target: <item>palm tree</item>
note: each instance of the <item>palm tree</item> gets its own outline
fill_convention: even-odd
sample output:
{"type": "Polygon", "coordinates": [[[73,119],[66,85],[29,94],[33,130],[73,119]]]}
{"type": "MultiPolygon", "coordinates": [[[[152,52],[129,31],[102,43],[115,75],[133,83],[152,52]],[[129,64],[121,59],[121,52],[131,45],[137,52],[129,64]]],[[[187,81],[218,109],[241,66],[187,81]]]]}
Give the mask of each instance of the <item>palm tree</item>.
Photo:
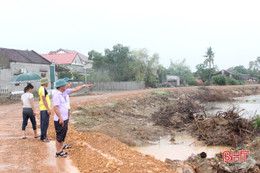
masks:
{"type": "Polygon", "coordinates": [[[210,83],[211,71],[212,69],[211,68],[213,67],[214,63],[214,54],[216,53],[213,52],[211,47],[209,47],[206,52],[206,55],[203,56],[207,58],[205,59],[204,64],[207,66],[209,66],[209,73],[210,71],[209,76],[208,82],[210,83]]]}

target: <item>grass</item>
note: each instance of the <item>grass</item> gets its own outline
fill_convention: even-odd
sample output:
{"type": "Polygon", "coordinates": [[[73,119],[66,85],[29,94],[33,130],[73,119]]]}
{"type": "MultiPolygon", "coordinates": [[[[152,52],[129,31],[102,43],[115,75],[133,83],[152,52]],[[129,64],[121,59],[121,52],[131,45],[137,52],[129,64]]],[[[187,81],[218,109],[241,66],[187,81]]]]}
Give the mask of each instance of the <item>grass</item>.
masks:
{"type": "Polygon", "coordinates": [[[161,95],[170,95],[172,93],[169,91],[155,91],[153,92],[152,93],[152,94],[161,95]]]}
{"type": "Polygon", "coordinates": [[[256,100],[245,100],[245,102],[248,102],[253,101],[251,102],[256,102],[256,100]]]}
{"type": "Polygon", "coordinates": [[[253,119],[258,118],[256,121],[252,122],[253,127],[260,129],[260,115],[256,115],[253,119]]]}
{"type": "Polygon", "coordinates": [[[90,116],[80,115],[77,116],[74,116],[75,122],[76,120],[76,125],[78,125],[82,127],[91,126],[93,126],[98,125],[103,123],[95,120],[94,117],[90,116]]]}
{"type": "Polygon", "coordinates": [[[93,106],[86,107],[86,109],[94,109],[98,106],[95,105],[93,106]]]}
{"type": "Polygon", "coordinates": [[[115,104],[111,107],[114,109],[116,109],[118,105],[116,104],[115,104]]]}

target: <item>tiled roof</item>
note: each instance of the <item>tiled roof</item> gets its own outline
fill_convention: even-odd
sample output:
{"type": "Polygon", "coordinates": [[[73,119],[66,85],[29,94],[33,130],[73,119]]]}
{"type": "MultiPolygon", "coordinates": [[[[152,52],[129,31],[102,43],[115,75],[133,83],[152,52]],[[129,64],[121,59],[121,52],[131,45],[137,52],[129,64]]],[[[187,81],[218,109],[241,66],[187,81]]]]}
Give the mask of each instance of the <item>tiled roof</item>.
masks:
{"type": "Polygon", "coordinates": [[[87,56],[76,51],[67,49],[60,49],[62,48],[59,49],[55,51],[52,51],[48,54],[55,54],[60,51],[63,51],[67,53],[78,53],[80,59],[84,60],[82,61],[87,61],[88,62],[89,61],[87,56]]]}
{"type": "Polygon", "coordinates": [[[78,53],[62,53],[60,54],[43,54],[41,55],[49,61],[52,62],[54,61],[57,64],[72,64],[72,63],[74,60],[77,54],[78,53]]]}
{"type": "Polygon", "coordinates": [[[0,48],[0,54],[5,57],[14,62],[32,63],[43,64],[51,64],[51,63],[39,54],[32,50],[31,51],[27,50],[18,50],[14,49],[0,48]]]}

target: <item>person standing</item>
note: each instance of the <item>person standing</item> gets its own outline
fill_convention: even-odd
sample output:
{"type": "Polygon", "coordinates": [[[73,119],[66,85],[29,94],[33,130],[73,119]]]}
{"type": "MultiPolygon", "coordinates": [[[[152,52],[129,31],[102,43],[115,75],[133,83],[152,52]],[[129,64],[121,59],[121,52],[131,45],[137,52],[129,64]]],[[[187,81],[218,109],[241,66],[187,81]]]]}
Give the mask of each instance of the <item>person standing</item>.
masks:
{"type": "MultiPolygon", "coordinates": [[[[85,87],[90,88],[93,86],[91,85],[84,85],[73,88],[69,88],[71,87],[70,81],[72,80],[70,79],[66,77],[66,78],[63,79],[67,82],[66,89],[62,94],[66,102],[69,112],[69,116],[70,118],[70,101],[69,96],[70,94],[81,90],[85,88],[85,87]]],[[[63,149],[67,149],[71,148],[71,145],[67,144],[66,143],[63,147],[63,149]]],[[[69,122],[69,118],[68,119],[69,122]]]]}
{"type": "Polygon", "coordinates": [[[32,93],[34,88],[33,85],[29,84],[24,88],[24,93],[21,97],[21,103],[23,107],[23,120],[22,127],[23,135],[22,139],[26,139],[27,137],[25,135],[25,131],[28,121],[29,118],[31,122],[34,132],[34,137],[37,138],[38,138],[36,126],[36,118],[35,120],[36,111],[35,111],[33,95],[32,93]]]}
{"type": "Polygon", "coordinates": [[[60,79],[56,81],[55,86],[57,90],[54,94],[53,97],[52,102],[53,100],[54,112],[55,112],[54,117],[54,124],[56,132],[56,157],[67,157],[68,153],[63,151],[63,144],[65,140],[68,129],[69,110],[67,106],[67,102],[66,102],[64,97],[63,94],[66,90],[66,87],[67,83],[64,79],[60,79]]]}
{"type": "Polygon", "coordinates": [[[49,139],[47,137],[47,132],[49,124],[49,117],[51,114],[51,104],[48,92],[46,88],[48,87],[49,81],[47,78],[42,78],[40,81],[41,87],[39,88],[39,92],[38,92],[40,100],[39,104],[40,106],[40,118],[41,124],[40,122],[41,128],[41,137],[40,139],[44,142],[49,142],[49,139]]]}

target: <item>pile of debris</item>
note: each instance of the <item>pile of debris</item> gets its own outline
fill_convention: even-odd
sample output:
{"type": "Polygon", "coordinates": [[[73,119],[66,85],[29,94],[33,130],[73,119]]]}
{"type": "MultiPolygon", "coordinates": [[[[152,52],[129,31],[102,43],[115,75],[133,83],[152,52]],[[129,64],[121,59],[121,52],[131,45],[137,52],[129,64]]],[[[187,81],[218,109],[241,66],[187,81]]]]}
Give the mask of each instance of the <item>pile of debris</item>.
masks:
{"type": "Polygon", "coordinates": [[[202,119],[195,119],[194,128],[193,128],[196,132],[196,134],[200,140],[205,140],[207,145],[223,145],[237,147],[247,143],[253,140],[255,137],[260,136],[260,130],[252,126],[252,121],[249,120],[241,117],[240,114],[244,110],[240,110],[234,107],[233,107],[225,111],[218,112],[215,117],[213,117],[202,119]]]}
{"type": "MultiPolygon", "coordinates": [[[[194,154],[191,156],[185,161],[186,165],[189,165],[193,168],[195,172],[199,172],[216,173],[216,172],[221,173],[259,173],[260,171],[260,163],[255,155],[249,155],[246,162],[237,162],[239,161],[232,162],[226,163],[228,162],[223,162],[222,153],[218,153],[214,158],[205,158],[201,157],[201,154],[195,155],[194,154]]],[[[257,143],[260,144],[258,139],[257,143]]],[[[174,166],[176,165],[171,165],[174,166]]]]}
{"type": "Polygon", "coordinates": [[[190,99],[186,100],[184,104],[182,100],[177,100],[175,103],[168,105],[164,107],[161,107],[159,111],[154,113],[152,116],[152,120],[153,120],[155,125],[164,126],[164,127],[177,129],[181,128],[185,128],[192,124],[194,119],[194,115],[198,116],[198,112],[203,112],[203,107],[196,103],[195,103],[190,99]]]}

